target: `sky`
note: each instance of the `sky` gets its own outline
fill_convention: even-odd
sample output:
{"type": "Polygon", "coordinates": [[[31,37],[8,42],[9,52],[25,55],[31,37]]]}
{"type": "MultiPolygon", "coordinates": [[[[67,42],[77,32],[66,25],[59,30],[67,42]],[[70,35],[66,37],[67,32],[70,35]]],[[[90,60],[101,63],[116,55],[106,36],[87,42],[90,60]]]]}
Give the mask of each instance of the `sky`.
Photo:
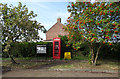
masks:
{"type": "MultiPolygon", "coordinates": [[[[8,5],[12,4],[13,6],[17,6],[19,1],[20,3],[21,1],[22,5],[26,5],[26,8],[27,6],[30,13],[30,11],[34,11],[34,13],[37,14],[37,17],[34,19],[38,20],[36,21],[42,24],[40,25],[42,25],[47,29],[45,30],[49,30],[57,21],[58,16],[59,17],[61,18],[61,22],[62,24],[66,23],[67,18],[70,16],[70,12],[69,14],[67,10],[67,5],[69,5],[69,2],[74,2],[77,0],[0,0],[0,3],[7,3],[8,5]]],[[[46,40],[46,34],[40,31],[39,32],[39,36],[43,38],[43,40],[46,40]]],[[[80,0],[83,1],[87,1],[85,0],[80,0]]],[[[90,0],[86,0],[88,1],[90,0]]],[[[93,1],[95,0],[91,0],[93,1]]]]}
{"type": "MultiPolygon", "coordinates": [[[[30,2],[28,1],[24,2],[26,1],[21,1],[22,5],[26,5],[26,8],[27,6],[30,13],[30,11],[34,11],[34,13],[37,14],[37,17],[34,19],[38,20],[36,21],[42,24],[40,25],[42,25],[47,29],[45,30],[49,30],[57,21],[58,16],[59,17],[61,18],[61,22],[62,24],[66,23],[67,18],[69,17],[70,13],[68,13],[67,9],[67,5],[70,3],[68,2],[63,1],[59,2],[52,1],[50,2],[51,1],[47,2],[49,1],[44,2],[40,1],[36,1],[30,2]]],[[[4,1],[1,3],[7,3],[8,5],[12,4],[13,6],[17,6],[19,1],[13,1],[15,0],[11,1],[7,0],[9,1],[4,1]]],[[[41,32],[40,30],[39,32],[39,36],[43,38],[43,40],[46,40],[46,34],[41,32]]]]}
{"type": "MultiPolygon", "coordinates": [[[[40,25],[42,25],[47,29],[45,30],[49,30],[57,21],[57,18],[60,17],[61,19],[62,24],[66,23],[67,18],[69,17],[70,13],[68,13],[67,8],[67,4],[68,6],[69,2],[74,2],[77,0],[0,0],[0,3],[7,3],[8,5],[12,4],[13,6],[17,6],[19,1],[20,3],[21,1],[22,5],[26,5],[28,7],[29,13],[31,10],[35,12],[34,13],[38,15],[35,19],[38,20],[36,21],[42,24],[40,25]]],[[[41,32],[40,30],[39,32],[39,36],[43,38],[45,41],[46,39],[46,34],[41,32]]],[[[79,0],[82,1],[90,1],[88,0],[79,0]]],[[[90,0],[93,2],[96,0],[90,0]]]]}

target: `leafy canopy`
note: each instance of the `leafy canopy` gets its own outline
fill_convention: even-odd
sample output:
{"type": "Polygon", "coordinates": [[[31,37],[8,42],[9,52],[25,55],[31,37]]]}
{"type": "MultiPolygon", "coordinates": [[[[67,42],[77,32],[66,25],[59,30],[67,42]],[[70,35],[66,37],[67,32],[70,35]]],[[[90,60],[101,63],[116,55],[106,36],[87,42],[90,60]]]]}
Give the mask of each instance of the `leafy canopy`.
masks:
{"type": "Polygon", "coordinates": [[[80,48],[80,44],[84,41],[88,42],[90,44],[98,42],[98,43],[103,44],[108,43],[106,44],[112,45],[114,39],[114,41],[118,41],[120,37],[120,19],[119,21],[120,13],[120,7],[119,2],[111,2],[113,3],[107,2],[98,2],[94,3],[86,2],[73,2],[69,4],[71,5],[66,6],[68,7],[68,12],[72,13],[71,14],[69,18],[68,16],[67,25],[68,26],[64,28],[69,32],[68,39],[69,39],[68,43],[68,47],[72,42],[74,49],[76,49],[76,50],[80,48]]]}
{"type": "Polygon", "coordinates": [[[33,13],[35,12],[31,11],[29,12],[27,7],[25,6],[27,5],[23,5],[19,2],[18,6],[9,5],[9,6],[6,4],[2,4],[1,2],[0,7],[0,17],[1,15],[0,19],[2,26],[2,34],[3,38],[2,36],[3,40],[2,38],[3,43],[7,42],[8,40],[12,40],[13,42],[20,41],[31,41],[40,39],[40,37],[38,35],[38,31],[40,30],[45,32],[46,31],[44,27],[39,24],[41,23],[38,23],[34,18],[38,15],[33,13]]]}

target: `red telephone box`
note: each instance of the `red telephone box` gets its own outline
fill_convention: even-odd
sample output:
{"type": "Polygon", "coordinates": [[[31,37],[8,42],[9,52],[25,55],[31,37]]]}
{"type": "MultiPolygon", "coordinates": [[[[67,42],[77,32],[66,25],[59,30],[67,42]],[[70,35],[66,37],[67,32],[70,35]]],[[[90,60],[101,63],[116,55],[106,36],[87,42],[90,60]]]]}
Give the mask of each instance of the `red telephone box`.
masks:
{"type": "Polygon", "coordinates": [[[61,49],[61,38],[57,37],[55,38],[53,38],[53,59],[60,59],[61,49]]]}

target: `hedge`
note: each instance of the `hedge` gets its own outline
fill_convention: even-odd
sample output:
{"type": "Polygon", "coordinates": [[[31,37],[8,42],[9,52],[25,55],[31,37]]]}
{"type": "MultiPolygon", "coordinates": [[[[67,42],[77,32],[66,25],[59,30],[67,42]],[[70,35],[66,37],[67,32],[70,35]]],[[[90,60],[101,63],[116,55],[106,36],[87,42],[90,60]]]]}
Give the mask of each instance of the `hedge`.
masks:
{"type": "MultiPolygon", "coordinates": [[[[13,43],[12,42],[10,51],[11,55],[13,55],[15,57],[33,57],[37,56],[36,46],[39,45],[46,45],[47,47],[47,56],[52,56],[52,42],[36,42],[38,43],[30,42],[32,43],[26,42],[16,42],[18,43],[13,43]]],[[[3,56],[2,54],[3,57],[8,57],[7,53],[3,52],[3,56]]],[[[4,45],[2,46],[3,48],[4,50],[4,45]]]]}
{"type": "MultiPolygon", "coordinates": [[[[15,57],[33,57],[37,56],[36,51],[36,46],[39,45],[47,45],[47,52],[47,57],[52,57],[53,55],[53,43],[51,42],[36,42],[38,43],[30,42],[32,43],[26,42],[23,42],[19,43],[13,43],[11,44],[11,48],[10,50],[11,54],[15,57]]],[[[103,45],[105,46],[101,48],[103,49],[100,50],[99,59],[116,59],[120,58],[119,56],[118,58],[120,49],[120,43],[118,43],[112,46],[103,45]]],[[[73,57],[73,55],[76,55],[76,53],[80,53],[85,56],[88,56],[89,52],[89,49],[86,44],[84,44],[80,47],[82,48],[77,51],[72,48],[72,46],[66,47],[66,43],[67,39],[63,38],[61,38],[61,58],[65,57],[64,56],[64,52],[71,52],[73,57]]],[[[4,57],[8,57],[8,54],[3,52],[2,56],[4,57]]],[[[4,49],[4,45],[2,45],[3,50],[4,49]]],[[[42,56],[46,56],[46,55],[42,55],[42,56]]],[[[38,56],[40,56],[39,54],[38,56]]]]}
{"type": "MultiPolygon", "coordinates": [[[[40,56],[40,55],[35,53],[38,52],[36,50],[36,46],[39,45],[46,45],[47,46],[47,57],[52,57],[53,55],[53,43],[51,42],[36,42],[38,43],[30,42],[32,43],[26,42],[15,42],[17,43],[13,43],[12,42],[10,51],[11,55],[13,55],[15,57],[33,57],[40,56]]],[[[68,52],[69,50],[69,53],[72,49],[72,47],[66,47],[66,45],[64,41],[62,39],[61,41],[61,58],[65,57],[64,56],[64,52],[68,52]]],[[[4,52],[3,52],[2,56],[6,58],[8,57],[8,54],[4,52]]],[[[46,56],[45,54],[42,55],[41,53],[41,56],[46,56]]],[[[2,46],[3,48],[4,50],[4,45],[2,46]]]]}

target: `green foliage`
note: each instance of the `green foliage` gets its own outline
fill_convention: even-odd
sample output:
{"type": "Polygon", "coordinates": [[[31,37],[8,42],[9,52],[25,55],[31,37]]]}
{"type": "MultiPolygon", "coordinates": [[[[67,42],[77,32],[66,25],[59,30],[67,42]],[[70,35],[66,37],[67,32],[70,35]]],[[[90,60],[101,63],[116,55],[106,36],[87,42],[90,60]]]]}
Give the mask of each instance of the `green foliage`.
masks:
{"type": "Polygon", "coordinates": [[[80,49],[77,51],[80,51],[82,55],[87,56],[88,58],[89,48],[87,45],[87,43],[84,43],[80,45],[80,49]]]}
{"type": "Polygon", "coordinates": [[[89,64],[92,64],[91,59],[91,55],[92,57],[91,53],[91,51],[88,56],[89,64]]]}
{"type": "Polygon", "coordinates": [[[45,28],[42,26],[34,19],[34,18],[38,15],[33,13],[35,12],[31,11],[29,12],[27,7],[25,6],[27,5],[21,5],[23,4],[19,2],[18,6],[9,5],[0,3],[0,20],[2,24],[2,37],[3,35],[2,39],[3,37],[2,42],[4,43],[10,40],[12,40],[12,42],[15,42],[20,40],[23,41],[33,41],[33,40],[35,41],[41,38],[39,37],[38,33],[38,30],[45,31],[45,28]]]}
{"type": "MultiPolygon", "coordinates": [[[[36,45],[45,45],[43,44],[47,45],[47,57],[52,57],[53,55],[53,46],[52,42],[39,42],[35,43],[31,42],[33,43],[23,42],[21,43],[13,43],[12,42],[10,51],[14,57],[36,57],[36,45]]],[[[91,59],[91,57],[90,59],[91,55],[89,52],[89,46],[88,48],[87,44],[82,44],[80,49],[78,50],[74,50],[71,46],[67,47],[66,48],[66,44],[62,42],[61,49],[61,57],[63,60],[64,56],[64,52],[68,52],[68,51],[72,53],[72,59],[75,60],[85,60],[89,59],[89,63],[91,59]]],[[[113,46],[111,47],[110,45],[109,47],[106,45],[103,46],[100,52],[101,53],[98,58],[101,59],[114,59],[118,60],[119,57],[120,59],[120,57],[117,56],[119,56],[119,52],[120,48],[118,47],[120,47],[120,43],[118,43],[113,46]]],[[[6,58],[9,57],[7,53],[5,52],[3,52],[2,56],[6,58]]],[[[5,46],[6,45],[2,45],[3,50],[5,46]]],[[[64,40],[64,42],[67,42],[67,40],[64,40]]],[[[61,37],[62,41],[63,40],[62,38],[64,37],[61,37]]],[[[46,55],[42,55],[43,57],[46,55]]]]}
{"type": "Polygon", "coordinates": [[[83,54],[82,52],[84,51],[78,50],[79,51],[73,50],[72,53],[72,60],[88,60],[88,56],[83,54]]]}
{"type": "MultiPolygon", "coordinates": [[[[17,43],[12,43],[11,46],[10,53],[15,57],[35,57],[37,55],[36,46],[39,45],[47,45],[47,53],[48,55],[47,56],[51,57],[52,55],[52,47],[53,49],[52,44],[51,42],[36,42],[38,43],[30,42],[31,43],[27,42],[19,42],[17,43]]],[[[3,53],[3,57],[8,57],[4,51],[3,53]]],[[[4,46],[3,47],[4,49],[4,46]]]]}
{"type": "Polygon", "coordinates": [[[120,50],[120,43],[117,43],[112,46],[103,45],[105,46],[103,47],[102,48],[100,53],[102,54],[99,55],[99,59],[111,59],[120,60],[119,52],[120,50]]]}
{"type": "Polygon", "coordinates": [[[69,33],[68,38],[68,43],[72,43],[72,45],[77,51],[80,47],[81,41],[84,40],[86,42],[91,43],[89,44],[98,42],[102,44],[108,43],[107,44],[111,45],[113,44],[109,41],[113,41],[111,40],[116,39],[119,37],[120,27],[120,21],[118,17],[119,17],[120,8],[119,3],[113,2],[112,3],[108,2],[97,2],[93,3],[87,2],[75,2],[74,4],[72,1],[70,5],[68,5],[68,12],[70,12],[70,16],[68,18],[67,23],[67,27],[65,27],[65,31],[66,29],[69,33]]]}
{"type": "Polygon", "coordinates": [[[71,52],[71,54],[73,59],[82,59],[82,56],[83,56],[83,59],[84,57],[88,57],[89,49],[86,43],[84,43],[80,45],[81,48],[77,51],[75,49],[73,49],[72,44],[68,45],[68,37],[67,36],[61,36],[61,35],[58,36],[61,38],[61,58],[63,58],[64,57],[64,54],[65,52],[71,52]],[[78,54],[76,54],[77,52],[78,54]],[[79,54],[80,54],[80,55],[79,54]],[[80,57],[80,58],[79,58],[80,57]]]}
{"type": "Polygon", "coordinates": [[[92,65],[95,65],[98,57],[99,52],[103,45],[110,45],[115,44],[113,42],[115,38],[116,42],[120,40],[119,39],[120,33],[119,35],[120,29],[120,22],[119,17],[120,9],[119,2],[93,2],[95,3],[87,2],[71,2],[69,6],[68,4],[68,12],[70,12],[70,15],[67,20],[67,27],[64,27],[65,30],[69,32],[68,39],[68,45],[72,44],[72,47],[76,50],[80,49],[81,48],[81,44],[85,42],[89,44],[86,45],[89,46],[90,50],[89,58],[90,56],[91,58],[92,65]],[[95,44],[98,43],[100,44],[95,44]]]}
{"type": "Polygon", "coordinates": [[[61,39],[61,58],[64,58],[64,53],[67,52],[72,52],[72,50],[73,50],[71,46],[67,46],[67,40],[68,42],[67,36],[63,36],[59,35],[58,37],[62,38],[61,39]]]}
{"type": "MultiPolygon", "coordinates": [[[[22,41],[28,42],[35,41],[39,40],[40,38],[38,34],[39,29],[40,30],[44,32],[46,31],[44,27],[45,26],[41,26],[40,23],[38,23],[34,18],[38,15],[33,13],[35,12],[31,11],[29,12],[27,7],[25,6],[27,5],[23,5],[21,4],[23,3],[19,2],[18,6],[13,6],[12,4],[10,5],[0,3],[0,26],[2,26],[2,43],[3,43],[7,46],[3,47],[6,49],[2,50],[10,55],[9,56],[14,63],[15,63],[15,62],[12,56],[13,52],[12,53],[10,52],[11,48],[11,45],[13,42],[22,41]]],[[[29,52],[24,52],[24,55],[28,55],[28,53],[29,52]]],[[[16,50],[18,49],[18,48],[13,51],[15,52],[20,52],[16,50]]],[[[27,51],[28,48],[26,46],[27,49],[24,50],[27,51]]],[[[30,52],[34,51],[30,49],[30,48],[28,49],[32,51],[30,52]]],[[[30,57],[32,54],[33,53],[30,53],[30,57]]],[[[13,54],[16,56],[17,56],[17,54],[13,54]]]]}

